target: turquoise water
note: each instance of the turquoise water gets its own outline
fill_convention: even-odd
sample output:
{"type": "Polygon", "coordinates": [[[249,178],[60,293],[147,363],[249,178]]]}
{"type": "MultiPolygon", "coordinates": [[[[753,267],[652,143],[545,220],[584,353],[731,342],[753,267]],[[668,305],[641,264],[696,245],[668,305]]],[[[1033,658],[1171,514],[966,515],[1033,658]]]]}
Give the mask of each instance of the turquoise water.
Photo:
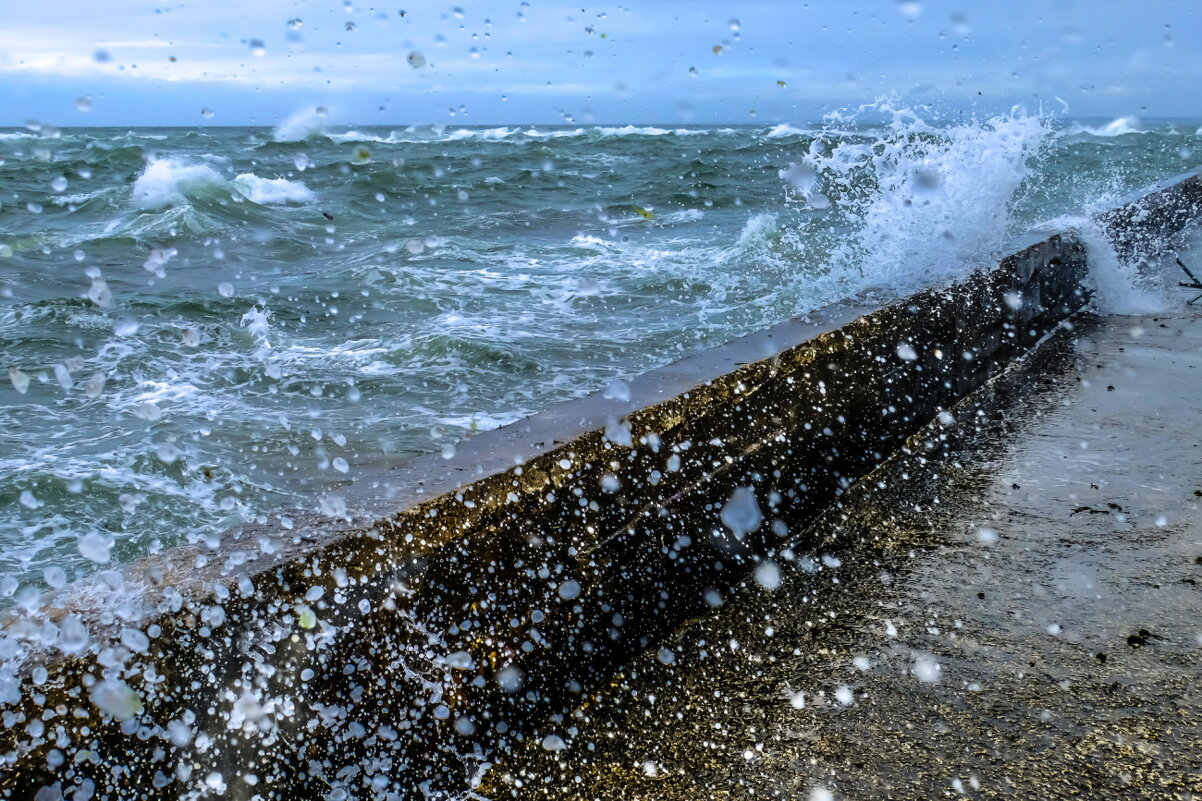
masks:
{"type": "Polygon", "coordinates": [[[340,512],[339,490],[360,473],[425,452],[453,449],[456,441],[788,317],[849,297],[888,298],[965,271],[1034,225],[1106,206],[1112,198],[1196,166],[1202,137],[1198,121],[1050,121],[1017,114],[992,120],[931,122],[910,111],[879,108],[875,117],[797,127],[575,127],[321,130],[319,119],[292,129],[42,129],[0,132],[0,348],[9,377],[0,390],[0,594],[18,601],[98,568],[202,537],[214,545],[232,524],[301,507],[340,512]]]}

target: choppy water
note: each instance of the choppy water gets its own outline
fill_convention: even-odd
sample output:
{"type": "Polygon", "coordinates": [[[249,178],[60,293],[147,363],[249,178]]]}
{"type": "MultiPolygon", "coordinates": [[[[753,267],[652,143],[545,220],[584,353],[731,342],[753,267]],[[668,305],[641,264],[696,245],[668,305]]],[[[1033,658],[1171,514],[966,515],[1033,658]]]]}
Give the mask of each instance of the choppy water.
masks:
{"type": "Polygon", "coordinates": [[[431,451],[627,376],[848,296],[889,297],[964,271],[1034,224],[1108,205],[1109,199],[1196,166],[1202,137],[1197,121],[1049,121],[1017,114],[991,120],[930,123],[907,111],[876,107],[873,119],[835,119],[811,127],[582,127],[321,130],[318,118],[302,118],[278,129],[43,129],[0,132],[0,350],[11,379],[0,388],[0,592],[21,601],[112,559],[123,562],[183,540],[214,538],[239,521],[301,506],[337,509],[338,488],[366,469],[431,451]]]}

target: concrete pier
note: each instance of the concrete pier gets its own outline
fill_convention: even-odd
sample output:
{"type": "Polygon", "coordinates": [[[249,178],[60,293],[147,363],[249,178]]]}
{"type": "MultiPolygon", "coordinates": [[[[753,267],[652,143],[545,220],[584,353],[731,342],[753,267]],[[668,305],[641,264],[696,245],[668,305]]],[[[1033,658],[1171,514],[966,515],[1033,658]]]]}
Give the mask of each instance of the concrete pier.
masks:
{"type": "Polygon", "coordinates": [[[574,731],[568,750],[550,753],[534,745],[501,761],[488,776],[485,797],[580,799],[788,799],[1073,798],[1187,799],[1202,796],[1202,439],[1198,430],[1202,380],[1202,311],[1183,306],[1155,317],[1082,318],[1037,355],[952,412],[956,421],[930,430],[918,443],[853,489],[841,510],[820,522],[811,550],[778,551],[779,588],[748,580],[716,614],[685,628],[631,664],[555,729],[574,731]]]}

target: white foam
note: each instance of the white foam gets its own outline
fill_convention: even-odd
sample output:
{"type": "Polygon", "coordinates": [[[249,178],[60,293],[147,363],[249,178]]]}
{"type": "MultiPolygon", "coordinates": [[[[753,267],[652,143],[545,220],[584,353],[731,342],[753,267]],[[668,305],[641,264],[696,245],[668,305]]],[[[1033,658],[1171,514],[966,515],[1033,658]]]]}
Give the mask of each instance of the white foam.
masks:
{"type": "Polygon", "coordinates": [[[825,210],[833,196],[839,203],[829,212],[841,215],[856,233],[835,242],[821,240],[831,226],[824,213],[806,215],[787,239],[809,264],[827,261],[832,268],[821,277],[820,293],[833,300],[864,289],[881,288],[904,293],[937,281],[962,275],[985,261],[1006,242],[1010,225],[1009,203],[1030,171],[1029,163],[1049,139],[1051,129],[1044,119],[1028,115],[1018,107],[1006,115],[949,125],[933,125],[913,110],[880,101],[851,114],[828,117],[836,130],[856,130],[859,113],[884,114],[891,118],[872,142],[860,136],[843,139],[828,152],[812,147],[800,161],[817,176],[807,193],[787,185],[790,200],[808,209],[825,210]],[[811,252],[816,247],[830,247],[829,254],[811,252]]]}
{"type": "Polygon", "coordinates": [[[260,177],[251,173],[244,173],[235,177],[232,183],[235,189],[252,202],[262,205],[276,205],[293,203],[302,204],[316,202],[317,195],[303,183],[280,178],[270,179],[260,177]]]}
{"type": "Polygon", "coordinates": [[[189,164],[173,158],[151,159],[136,181],[133,190],[132,197],[135,205],[141,210],[154,211],[184,202],[187,194],[204,187],[221,187],[226,185],[225,179],[210,166],[199,164],[189,164]]]}

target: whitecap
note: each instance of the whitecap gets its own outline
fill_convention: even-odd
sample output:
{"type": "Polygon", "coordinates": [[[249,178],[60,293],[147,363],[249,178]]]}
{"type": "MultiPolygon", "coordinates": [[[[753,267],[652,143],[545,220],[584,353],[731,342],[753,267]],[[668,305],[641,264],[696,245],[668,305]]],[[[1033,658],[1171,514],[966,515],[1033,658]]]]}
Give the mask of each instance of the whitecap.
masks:
{"type": "Polygon", "coordinates": [[[198,164],[189,164],[173,158],[151,159],[134,184],[132,197],[136,206],[142,210],[155,211],[183,202],[186,196],[201,188],[226,186],[226,180],[210,166],[198,164]]]}
{"type": "Polygon", "coordinates": [[[293,203],[302,204],[315,202],[317,198],[316,194],[302,182],[278,178],[272,179],[262,178],[252,173],[244,173],[235,177],[232,183],[235,189],[252,202],[262,205],[276,205],[293,203]]]}
{"type": "Polygon", "coordinates": [[[804,135],[808,132],[785,123],[774,126],[765,133],[765,138],[773,139],[804,135]]]}

